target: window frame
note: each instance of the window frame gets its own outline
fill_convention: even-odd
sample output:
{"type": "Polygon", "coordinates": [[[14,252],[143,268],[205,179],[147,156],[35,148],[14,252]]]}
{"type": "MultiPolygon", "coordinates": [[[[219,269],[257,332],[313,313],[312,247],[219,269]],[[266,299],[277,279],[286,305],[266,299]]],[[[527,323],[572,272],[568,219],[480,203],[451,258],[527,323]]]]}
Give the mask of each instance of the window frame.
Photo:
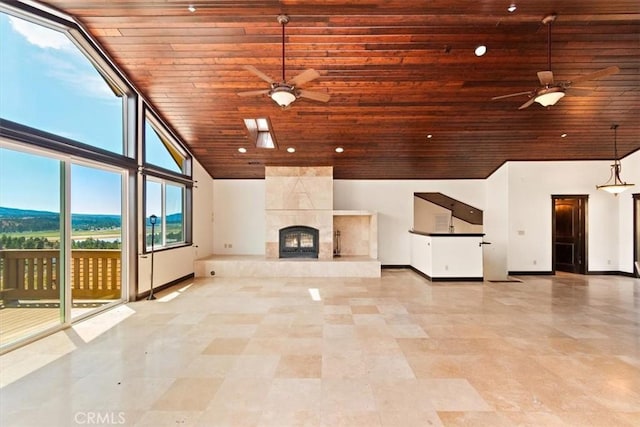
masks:
{"type": "Polygon", "coordinates": [[[191,179],[192,175],[192,157],[180,141],[164,122],[157,115],[146,102],[143,105],[143,109],[141,129],[141,147],[140,158],[144,169],[154,173],[164,175],[168,178],[173,177],[177,179],[191,179]],[[147,122],[151,126],[158,136],[163,144],[170,144],[171,150],[167,149],[167,151],[175,150],[183,159],[183,163],[180,173],[148,162],[146,157],[146,126],[147,122]]]}
{"type": "Polygon", "coordinates": [[[191,221],[192,211],[188,206],[192,206],[191,199],[192,186],[190,182],[181,182],[169,179],[148,173],[143,175],[143,180],[142,189],[143,195],[142,212],[142,231],[143,229],[142,250],[144,254],[151,253],[151,249],[147,244],[147,220],[148,216],[147,207],[147,185],[150,181],[160,184],[161,193],[160,198],[161,209],[160,216],[162,221],[161,226],[162,234],[160,243],[154,243],[153,253],[192,245],[191,221]],[[182,204],[182,229],[183,237],[182,241],[170,244],[166,244],[166,236],[167,232],[166,223],[166,188],[167,184],[182,187],[183,191],[182,204]]]}
{"type": "Polygon", "coordinates": [[[191,157],[188,152],[178,141],[176,137],[158,117],[149,106],[145,104],[142,127],[143,142],[143,149],[141,155],[142,161],[146,168],[160,170],[183,177],[191,177],[191,157]],[[172,158],[173,156],[171,152],[174,151],[182,160],[182,165],[179,166],[180,172],[171,170],[147,161],[147,123],[153,129],[163,145],[168,146],[167,150],[172,158]]]}
{"type": "MultiPolygon", "coordinates": [[[[112,159],[122,157],[135,159],[136,126],[129,125],[135,123],[137,114],[137,101],[138,95],[132,84],[119,70],[89,34],[75,20],[45,6],[41,9],[26,4],[14,5],[0,3],[0,12],[7,14],[64,34],[93,67],[117,96],[122,98],[122,121],[123,137],[121,150],[119,153],[67,138],[39,129],[5,119],[0,119],[3,133],[6,129],[13,134],[25,132],[36,136],[35,140],[41,140],[41,135],[46,135],[62,144],[77,148],[89,155],[96,152],[101,158],[103,154],[112,159]]],[[[28,138],[20,140],[27,143],[33,142],[28,138]]],[[[61,145],[57,144],[56,149],[64,149],[61,145]]]]}
{"type": "Polygon", "coordinates": [[[147,181],[150,180],[162,183],[161,188],[163,232],[162,240],[163,244],[156,249],[154,243],[154,252],[168,250],[192,245],[193,193],[194,182],[192,178],[192,156],[178,138],[151,107],[147,103],[143,102],[140,122],[141,134],[139,147],[140,171],[142,178],[142,204],[141,226],[144,231],[141,247],[143,253],[146,254],[151,252],[146,243],[146,223],[148,215],[147,208],[147,181]],[[183,186],[184,190],[182,203],[183,211],[183,240],[174,244],[166,245],[166,219],[164,213],[166,209],[165,202],[166,183],[183,186]],[[171,148],[176,150],[183,158],[182,174],[177,172],[146,162],[146,126],[147,120],[164,144],[171,144],[171,148]]]}
{"type": "Polygon", "coordinates": [[[183,242],[162,249],[169,250],[192,245],[193,193],[194,182],[192,178],[193,156],[179,137],[148,104],[137,88],[109,57],[92,36],[73,17],[42,4],[28,4],[20,2],[0,2],[0,11],[51,29],[63,32],[93,66],[111,88],[122,96],[122,151],[118,153],[87,144],[23,124],[0,118],[0,139],[11,143],[22,144],[35,150],[45,150],[67,158],[76,159],[126,169],[128,178],[128,192],[124,196],[129,207],[123,220],[123,227],[127,226],[126,244],[129,248],[127,257],[122,262],[132,266],[123,278],[128,286],[128,295],[121,296],[134,301],[138,295],[138,254],[147,252],[145,242],[140,240],[140,235],[146,236],[145,232],[140,233],[140,226],[145,230],[146,207],[145,180],[147,176],[184,186],[183,199],[183,242]],[[144,158],[144,127],[146,114],[150,114],[161,133],[184,158],[182,174],[145,163],[144,158]]]}

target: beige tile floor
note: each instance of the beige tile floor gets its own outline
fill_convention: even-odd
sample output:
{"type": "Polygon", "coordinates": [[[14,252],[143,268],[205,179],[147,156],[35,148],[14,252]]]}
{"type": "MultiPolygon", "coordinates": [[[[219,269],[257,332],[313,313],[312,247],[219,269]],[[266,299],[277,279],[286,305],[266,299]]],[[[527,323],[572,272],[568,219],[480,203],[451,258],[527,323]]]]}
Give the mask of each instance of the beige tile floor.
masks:
{"type": "Polygon", "coordinates": [[[433,426],[446,425],[499,426],[640,426],[640,280],[625,277],[568,275],[520,277],[523,283],[431,283],[408,270],[384,270],[380,279],[238,278],[198,279],[163,292],[158,300],[128,304],[1,357],[0,423],[3,427],[98,425],[157,426],[433,426]],[[321,300],[313,300],[315,288],[321,300]]]}

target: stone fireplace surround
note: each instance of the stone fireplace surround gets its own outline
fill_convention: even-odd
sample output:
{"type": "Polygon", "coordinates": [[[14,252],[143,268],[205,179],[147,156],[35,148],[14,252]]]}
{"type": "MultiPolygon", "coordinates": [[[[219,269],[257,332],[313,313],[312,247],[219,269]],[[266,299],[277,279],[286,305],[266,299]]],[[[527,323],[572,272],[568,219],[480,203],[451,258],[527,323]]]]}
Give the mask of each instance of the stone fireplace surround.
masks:
{"type": "Polygon", "coordinates": [[[195,261],[195,277],[219,276],[224,277],[381,277],[381,264],[378,259],[377,236],[377,214],[363,211],[333,210],[333,171],[331,167],[265,167],[265,255],[217,254],[195,261]],[[306,226],[318,229],[318,258],[279,258],[279,234],[281,229],[291,226],[306,226]],[[341,257],[334,257],[334,229],[341,232],[341,257]]]}
{"type": "Polygon", "coordinates": [[[265,197],[266,219],[265,255],[267,259],[279,259],[279,234],[281,229],[291,226],[303,226],[312,227],[319,230],[318,259],[323,260],[333,259],[333,167],[265,167],[265,197]]]}

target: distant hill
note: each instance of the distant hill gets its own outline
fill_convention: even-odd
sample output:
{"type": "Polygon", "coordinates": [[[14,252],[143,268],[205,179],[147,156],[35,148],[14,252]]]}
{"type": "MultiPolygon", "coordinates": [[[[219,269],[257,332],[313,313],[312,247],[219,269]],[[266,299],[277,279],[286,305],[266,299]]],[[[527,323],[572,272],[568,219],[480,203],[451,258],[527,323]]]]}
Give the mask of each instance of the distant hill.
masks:
{"type": "Polygon", "coordinates": [[[183,215],[180,213],[176,213],[178,214],[172,214],[167,216],[166,221],[168,223],[181,223],[183,219],[183,215]]]}
{"type": "Polygon", "coordinates": [[[52,215],[57,217],[59,215],[54,212],[43,211],[33,210],[27,210],[19,209],[4,207],[0,207],[0,218],[7,217],[33,217],[50,216],[52,215]]]}
{"type": "Polygon", "coordinates": [[[4,207],[0,207],[0,233],[19,232],[29,232],[55,230],[60,228],[59,221],[59,214],[54,212],[16,209],[4,207]]]}
{"type": "MultiPolygon", "coordinates": [[[[171,224],[182,223],[183,217],[184,216],[180,213],[176,213],[178,214],[172,214],[167,216],[166,221],[167,224],[171,224]]],[[[150,226],[149,218],[147,218],[146,223],[147,226],[150,226]]],[[[159,224],[161,219],[159,216],[158,218],[158,222],[159,224]]]]}
{"type": "MultiPolygon", "coordinates": [[[[19,209],[4,207],[0,207],[0,233],[21,232],[29,232],[55,230],[60,229],[60,218],[58,213],[46,211],[28,210],[19,209]]],[[[121,219],[120,215],[78,214],[72,213],[72,228],[75,230],[84,230],[118,228],[121,226],[121,219]]]]}

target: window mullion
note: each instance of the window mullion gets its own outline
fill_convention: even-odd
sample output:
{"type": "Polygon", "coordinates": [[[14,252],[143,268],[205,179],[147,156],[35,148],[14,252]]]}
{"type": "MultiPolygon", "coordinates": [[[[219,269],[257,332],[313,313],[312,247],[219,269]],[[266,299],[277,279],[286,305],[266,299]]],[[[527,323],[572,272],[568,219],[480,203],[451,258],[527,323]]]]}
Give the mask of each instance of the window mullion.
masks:
{"type": "Polygon", "coordinates": [[[167,223],[166,220],[167,214],[166,199],[167,201],[166,194],[166,183],[163,179],[161,189],[161,196],[162,228],[161,226],[162,232],[162,245],[164,248],[167,244],[166,235],[166,227],[167,223]]]}

